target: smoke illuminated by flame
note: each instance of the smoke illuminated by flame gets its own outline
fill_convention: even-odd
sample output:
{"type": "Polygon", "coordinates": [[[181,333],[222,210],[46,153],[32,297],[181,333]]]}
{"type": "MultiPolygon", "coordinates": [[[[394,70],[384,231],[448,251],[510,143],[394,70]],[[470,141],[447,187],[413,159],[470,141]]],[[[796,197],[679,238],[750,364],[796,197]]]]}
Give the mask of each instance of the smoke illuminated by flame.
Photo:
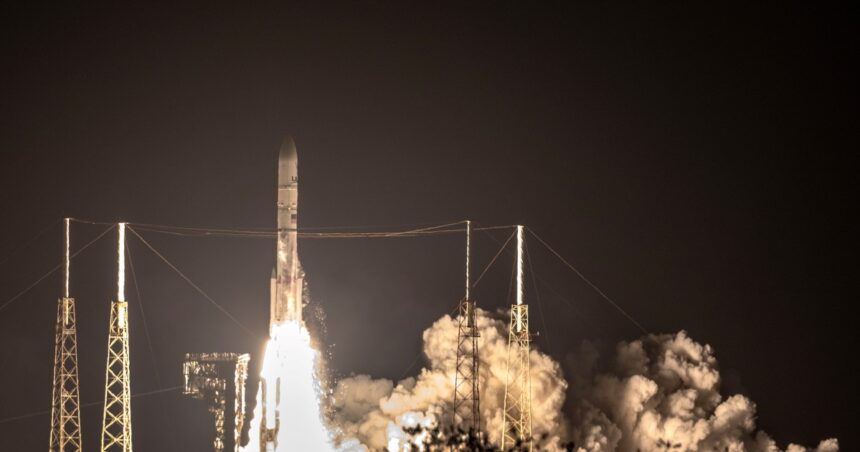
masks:
{"type": "Polygon", "coordinates": [[[249,431],[250,441],[243,451],[252,452],[297,450],[316,451],[333,450],[331,435],[322,420],[320,405],[320,386],[316,371],[319,354],[311,345],[309,333],[305,327],[298,322],[288,322],[273,327],[271,337],[266,346],[261,378],[266,384],[265,398],[266,412],[263,420],[263,398],[262,383],[257,395],[257,401],[249,431]],[[261,448],[260,441],[261,422],[265,422],[265,427],[269,429],[277,429],[277,449],[261,448]]]}

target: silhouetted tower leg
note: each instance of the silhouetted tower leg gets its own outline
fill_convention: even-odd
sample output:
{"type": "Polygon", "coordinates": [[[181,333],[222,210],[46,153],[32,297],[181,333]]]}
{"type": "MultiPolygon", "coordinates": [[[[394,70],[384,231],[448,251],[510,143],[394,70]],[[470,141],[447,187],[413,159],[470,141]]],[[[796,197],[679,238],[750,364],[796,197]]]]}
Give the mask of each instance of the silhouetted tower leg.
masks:
{"type": "Polygon", "coordinates": [[[67,217],[64,222],[65,226],[65,263],[64,296],[58,300],[56,328],[52,399],[50,442],[49,452],[80,452],[82,447],[80,412],[78,366],[77,354],[75,301],[69,295],[70,256],[69,252],[70,234],[70,221],[67,217]]]}
{"type": "Polygon", "coordinates": [[[132,434],[130,388],[128,318],[128,303],[124,299],[124,261],[125,223],[119,223],[118,270],[118,300],[111,303],[106,373],[105,394],[101,443],[101,452],[132,452],[132,434]]]}
{"type": "Polygon", "coordinates": [[[470,299],[470,249],[471,223],[467,220],[466,253],[466,286],[465,297],[459,305],[457,351],[455,373],[453,413],[452,424],[466,430],[471,430],[477,434],[481,428],[480,411],[478,338],[476,302],[470,299]]]}
{"type": "Polygon", "coordinates": [[[504,419],[501,444],[503,450],[519,443],[527,449],[531,451],[532,429],[530,373],[530,338],[528,320],[528,306],[523,301],[523,226],[517,226],[517,260],[516,265],[517,303],[512,305],[511,313],[507,359],[507,371],[504,404],[504,419]]]}

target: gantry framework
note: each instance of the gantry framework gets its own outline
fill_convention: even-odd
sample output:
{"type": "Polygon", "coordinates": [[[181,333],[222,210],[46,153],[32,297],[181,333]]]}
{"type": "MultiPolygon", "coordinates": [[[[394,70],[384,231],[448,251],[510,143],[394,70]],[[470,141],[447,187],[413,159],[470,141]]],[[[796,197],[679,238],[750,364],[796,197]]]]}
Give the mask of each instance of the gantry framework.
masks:
{"type": "Polygon", "coordinates": [[[478,343],[479,333],[477,323],[476,302],[470,298],[470,268],[471,222],[466,221],[466,273],[465,296],[459,305],[457,351],[455,373],[454,395],[452,423],[466,431],[480,432],[481,427],[480,408],[479,373],[479,352],[478,343]]]}
{"type": "Polygon", "coordinates": [[[125,223],[119,223],[118,228],[118,287],[117,300],[111,303],[107,359],[101,447],[102,452],[132,452],[132,432],[131,413],[129,355],[128,305],[124,295],[125,235],[125,223]]]}
{"type": "Polygon", "coordinates": [[[233,353],[197,353],[195,354],[186,354],[183,369],[185,383],[183,393],[193,398],[205,401],[209,412],[213,414],[215,423],[215,437],[213,442],[214,452],[238,452],[240,447],[245,418],[245,386],[250,355],[233,353]]]}
{"type": "Polygon", "coordinates": [[[531,388],[530,381],[530,337],[528,321],[528,306],[523,303],[523,257],[524,243],[523,226],[517,226],[517,254],[516,269],[517,299],[516,304],[512,305],[511,310],[507,356],[507,372],[505,386],[503,431],[501,437],[501,448],[504,449],[517,445],[531,451],[532,445],[531,388]]]}
{"type": "Polygon", "coordinates": [[[58,300],[57,310],[52,399],[50,441],[49,452],[80,452],[82,447],[80,412],[80,399],[77,351],[75,300],[69,296],[69,284],[70,256],[69,251],[70,221],[67,217],[64,222],[65,226],[65,273],[64,296],[58,300]]]}

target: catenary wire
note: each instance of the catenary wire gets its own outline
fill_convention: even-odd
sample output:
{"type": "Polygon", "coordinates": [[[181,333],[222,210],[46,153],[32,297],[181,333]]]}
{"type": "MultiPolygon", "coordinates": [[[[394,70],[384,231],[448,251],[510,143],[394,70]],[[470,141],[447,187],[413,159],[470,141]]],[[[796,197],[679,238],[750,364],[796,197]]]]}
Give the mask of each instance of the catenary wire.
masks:
{"type": "MultiPolygon", "coordinates": [[[[140,311],[146,339],[157,387],[161,389],[163,388],[160,372],[159,372],[151,337],[141,295],[131,252],[128,242],[125,244],[129,265],[132,275],[132,279],[137,297],[137,305],[140,311]]],[[[164,427],[170,434],[170,440],[175,449],[177,446],[175,433],[170,413],[164,404],[163,400],[161,400],[161,406],[163,414],[164,427]]]]}
{"type": "MultiPolygon", "coordinates": [[[[42,281],[64,266],[64,263],[60,263],[19,293],[0,305],[0,312],[9,305],[24,295],[36,286],[42,281]]],[[[93,244],[110,231],[115,225],[107,227],[107,229],[93,239],[75,252],[76,253],[71,254],[70,259],[73,258],[93,244]]]]}
{"type": "Polygon", "coordinates": [[[16,253],[26,248],[33,243],[51,229],[63,220],[59,219],[51,223],[47,226],[41,230],[36,235],[24,242],[16,246],[7,253],[6,257],[0,260],[0,265],[2,265],[9,261],[16,253]]]}
{"type": "MultiPolygon", "coordinates": [[[[19,420],[50,414],[52,410],[43,410],[45,411],[34,412],[22,415],[1,419],[0,420],[0,424],[2,424],[19,420]]],[[[151,391],[133,394],[130,396],[133,398],[148,396],[174,391],[184,387],[180,385],[151,391]]],[[[86,403],[80,405],[80,408],[84,408],[103,404],[104,400],[96,401],[86,403]]]]}
{"type": "Polygon", "coordinates": [[[512,240],[516,233],[517,232],[513,232],[508,238],[501,246],[499,250],[484,269],[477,279],[472,285],[471,288],[474,289],[483,277],[501,254],[506,248],[507,244],[512,240]]]}
{"type": "MultiPolygon", "coordinates": [[[[465,225],[466,220],[433,225],[397,231],[374,231],[320,232],[324,231],[354,229],[365,229],[385,227],[404,227],[416,225],[384,226],[342,226],[320,227],[304,227],[297,230],[297,237],[319,239],[355,238],[402,238],[432,235],[462,233],[466,228],[455,226],[465,225]]],[[[277,236],[277,231],[270,229],[190,227],[144,223],[126,222],[130,226],[142,231],[180,236],[211,237],[258,238],[269,239],[277,236]]],[[[485,231],[511,228],[511,225],[480,227],[473,228],[474,231],[485,231]]],[[[109,223],[72,218],[71,220],[80,223],[97,225],[109,223]]]]}
{"type": "Polygon", "coordinates": [[[218,303],[182,272],[151,245],[139,234],[132,228],[128,229],[148,248],[167,265],[213,305],[252,337],[256,337],[256,335],[247,327],[218,303]]]}
{"type": "MultiPolygon", "coordinates": [[[[410,365],[402,372],[400,376],[397,380],[397,382],[401,381],[417,363],[423,352],[423,350],[419,348],[418,352],[413,359],[410,365]]],[[[449,316],[453,314],[458,311],[459,307],[459,302],[448,314],[449,316]]]]}
{"type": "MultiPolygon", "coordinates": [[[[576,319],[581,322],[587,329],[589,324],[581,321],[581,319],[587,317],[584,313],[577,308],[575,304],[556,290],[545,280],[539,275],[533,273],[538,282],[542,284],[558,298],[562,300],[566,306],[573,310],[576,315],[576,319]]],[[[501,244],[502,243],[490,234],[486,235],[497,244],[501,244]]],[[[505,251],[510,255],[512,253],[505,247],[500,248],[505,251]]]]}
{"type": "Polygon", "coordinates": [[[548,352],[552,350],[551,340],[548,325],[546,322],[538,287],[537,283],[536,274],[534,271],[531,257],[529,253],[527,243],[524,243],[525,259],[529,267],[529,272],[531,276],[534,290],[535,298],[537,302],[538,310],[545,335],[548,352]]]}
{"type": "Polygon", "coordinates": [[[527,228],[530,233],[534,237],[548,250],[564,264],[600,295],[603,299],[609,303],[632,323],[644,333],[649,334],[648,330],[643,326],[626,311],[622,308],[599,288],[581,273],[576,267],[571,264],[530,228],[527,228]]]}

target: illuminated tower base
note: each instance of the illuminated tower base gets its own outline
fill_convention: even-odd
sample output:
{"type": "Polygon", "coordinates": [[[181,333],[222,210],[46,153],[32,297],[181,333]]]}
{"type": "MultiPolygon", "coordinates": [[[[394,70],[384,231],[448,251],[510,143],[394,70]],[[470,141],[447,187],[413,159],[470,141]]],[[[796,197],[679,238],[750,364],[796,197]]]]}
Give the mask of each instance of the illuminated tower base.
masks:
{"type": "Polygon", "coordinates": [[[130,386],[129,357],[128,315],[126,301],[113,301],[111,307],[107,359],[105,394],[101,448],[102,452],[132,452],[132,436],[130,386]]]}
{"type": "Polygon", "coordinates": [[[460,302],[458,321],[458,334],[453,411],[453,425],[458,426],[467,431],[471,430],[476,433],[480,432],[481,425],[480,417],[478,339],[479,335],[476,322],[475,301],[465,299],[460,302]]]}
{"type": "Polygon", "coordinates": [[[76,337],[76,324],[75,303],[74,299],[65,297],[58,300],[53,381],[50,442],[50,452],[80,452],[82,447],[80,413],[78,367],[76,337]]]}
{"type": "Polygon", "coordinates": [[[504,403],[504,420],[501,443],[501,448],[505,450],[518,444],[527,450],[531,450],[532,432],[530,375],[530,339],[528,321],[528,306],[524,304],[512,304],[507,360],[507,372],[504,403]]]}

